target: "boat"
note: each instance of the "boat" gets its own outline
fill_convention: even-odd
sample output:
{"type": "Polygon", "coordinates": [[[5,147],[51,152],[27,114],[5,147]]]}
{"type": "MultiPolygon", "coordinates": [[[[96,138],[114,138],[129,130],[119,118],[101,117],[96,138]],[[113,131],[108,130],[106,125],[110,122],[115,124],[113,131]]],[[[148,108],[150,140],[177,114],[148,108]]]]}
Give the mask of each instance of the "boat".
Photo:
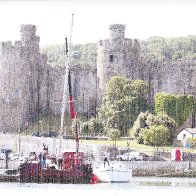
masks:
{"type": "Polygon", "coordinates": [[[70,183],[74,184],[81,183],[94,183],[94,177],[92,171],[92,165],[90,164],[86,164],[83,162],[84,158],[83,159],[84,155],[82,152],[77,153],[75,152],[63,152],[62,162],[61,166],[55,167],[56,164],[52,164],[48,166],[44,169],[39,161],[34,161],[23,163],[20,167],[19,172],[20,170],[20,175],[19,175],[21,184],[22,183],[29,183],[33,182],[38,183],[70,183]]]}
{"type": "Polygon", "coordinates": [[[130,182],[130,181],[132,177],[132,170],[131,168],[127,168],[123,163],[117,162],[113,162],[115,163],[110,163],[110,165],[108,165],[108,164],[104,166],[104,163],[99,164],[95,165],[94,165],[93,169],[93,173],[97,176],[99,182],[108,183],[125,183],[130,182]]]}

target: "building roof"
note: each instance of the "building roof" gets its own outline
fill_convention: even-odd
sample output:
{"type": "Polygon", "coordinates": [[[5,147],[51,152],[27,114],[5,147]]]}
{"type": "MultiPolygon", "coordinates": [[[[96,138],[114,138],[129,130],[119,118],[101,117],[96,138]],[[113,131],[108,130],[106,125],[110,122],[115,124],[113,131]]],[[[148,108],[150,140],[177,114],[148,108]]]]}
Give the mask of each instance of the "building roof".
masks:
{"type": "Polygon", "coordinates": [[[196,134],[196,128],[186,128],[183,130],[185,130],[192,134],[196,134]]]}

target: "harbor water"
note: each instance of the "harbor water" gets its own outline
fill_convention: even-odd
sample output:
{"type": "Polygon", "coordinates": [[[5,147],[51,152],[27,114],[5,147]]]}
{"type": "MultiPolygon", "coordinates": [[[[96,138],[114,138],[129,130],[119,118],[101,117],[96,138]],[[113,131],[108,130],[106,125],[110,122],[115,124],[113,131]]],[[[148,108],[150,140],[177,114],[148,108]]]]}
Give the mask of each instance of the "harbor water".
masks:
{"type": "Polygon", "coordinates": [[[158,194],[159,196],[180,195],[195,195],[196,191],[196,178],[165,178],[151,177],[153,178],[145,177],[147,178],[141,177],[133,177],[129,183],[111,183],[89,184],[47,184],[25,183],[26,184],[20,183],[0,183],[0,187],[1,195],[18,195],[22,196],[33,195],[54,195],[52,196],[61,195],[72,195],[99,196],[109,195],[110,196],[117,196],[124,195],[122,196],[131,195],[153,195],[158,194]]]}

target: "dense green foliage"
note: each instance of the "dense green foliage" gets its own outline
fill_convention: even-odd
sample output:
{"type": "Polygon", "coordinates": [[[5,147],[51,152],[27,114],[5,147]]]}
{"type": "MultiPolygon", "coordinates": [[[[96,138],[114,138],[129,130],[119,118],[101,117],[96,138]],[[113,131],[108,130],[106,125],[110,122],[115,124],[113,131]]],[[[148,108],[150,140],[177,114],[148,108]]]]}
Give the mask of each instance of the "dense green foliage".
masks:
{"type": "Polygon", "coordinates": [[[155,113],[157,114],[161,113],[165,113],[172,118],[177,122],[178,126],[182,125],[187,119],[189,115],[193,113],[194,109],[194,100],[193,96],[187,95],[178,95],[163,93],[157,93],[155,97],[155,113]]]}
{"type": "Polygon", "coordinates": [[[158,63],[161,63],[174,61],[187,58],[195,58],[196,56],[196,36],[190,35],[189,36],[173,38],[153,37],[150,38],[146,40],[140,41],[142,56],[146,59],[152,59],[158,63]]]}
{"type": "Polygon", "coordinates": [[[147,123],[147,118],[148,120],[149,116],[152,116],[151,119],[154,117],[153,115],[147,112],[143,113],[142,111],[138,116],[135,122],[134,123],[133,127],[130,129],[129,133],[132,138],[135,138],[138,143],[141,144],[143,143],[143,135],[145,131],[149,126],[147,123]]]}
{"type": "MultiPolygon", "coordinates": [[[[140,113],[137,119],[134,123],[133,127],[130,130],[130,136],[135,138],[137,142],[141,144],[146,143],[150,144],[153,142],[147,140],[152,138],[151,134],[153,133],[151,128],[152,126],[154,131],[154,126],[158,127],[161,126],[165,127],[167,130],[167,137],[163,138],[162,137],[163,142],[171,145],[173,141],[175,135],[175,131],[176,127],[177,126],[175,121],[167,115],[163,113],[156,116],[148,112],[142,113],[144,112],[140,113]]],[[[164,131],[163,131],[164,133],[166,132],[164,131]]],[[[157,143],[158,145],[158,140],[157,143]]]]}
{"type": "Polygon", "coordinates": [[[155,126],[150,126],[148,130],[147,128],[143,135],[143,138],[144,144],[152,146],[165,146],[170,145],[169,131],[170,130],[162,125],[153,125],[155,126]]]}
{"type": "MultiPolygon", "coordinates": [[[[94,69],[96,66],[96,44],[90,43],[92,44],[78,45],[73,45],[70,51],[70,66],[73,68],[77,69],[82,68],[89,69],[94,69]]],[[[59,45],[54,45],[46,46],[41,49],[41,52],[47,54],[48,60],[48,64],[52,67],[59,66],[64,67],[65,63],[65,59],[64,46],[63,44],[57,44],[59,45]]]]}
{"type": "Polygon", "coordinates": [[[148,108],[147,98],[148,90],[147,85],[144,81],[140,80],[134,80],[136,81],[129,80],[123,77],[121,77],[115,76],[117,77],[112,77],[110,81],[107,83],[107,87],[106,87],[103,99],[103,103],[102,107],[99,112],[99,115],[106,129],[113,128],[117,128],[120,130],[121,136],[127,136],[127,130],[132,126],[138,115],[141,111],[146,111],[148,108]]]}
{"type": "MultiPolygon", "coordinates": [[[[155,112],[157,116],[150,114],[147,116],[138,116],[142,110],[144,113],[149,107],[147,103],[147,96],[148,92],[146,83],[140,80],[134,81],[130,81],[124,78],[119,77],[118,79],[112,79],[108,84],[104,97],[103,105],[99,112],[99,116],[104,126],[106,132],[111,128],[117,128],[120,132],[121,136],[127,136],[127,131],[134,124],[131,134],[136,138],[139,143],[144,143],[144,139],[143,136],[146,130],[155,125],[162,125],[169,130],[169,142],[170,145],[175,134],[174,121],[180,126],[194,110],[194,100],[192,96],[178,95],[173,95],[161,93],[157,94],[155,98],[155,112]],[[140,124],[137,127],[135,124],[136,122],[140,124]],[[137,116],[140,120],[136,120],[137,116]],[[164,116],[166,113],[168,116],[164,116]]],[[[141,54],[140,54],[145,64],[152,63],[156,69],[156,67],[162,66],[166,63],[170,63],[179,60],[183,60],[189,58],[191,59],[196,57],[196,36],[190,36],[175,38],[152,37],[146,40],[139,40],[141,54]]],[[[97,48],[97,44],[73,45],[71,51],[70,66],[75,69],[90,69],[92,70],[96,68],[97,48]]],[[[64,66],[65,62],[64,48],[63,44],[46,46],[41,49],[41,53],[46,53],[48,57],[48,64],[53,67],[58,66],[64,66]]],[[[91,135],[104,134],[106,133],[98,125],[94,126],[90,122],[86,122],[81,125],[82,134],[93,134],[91,135]]]]}
{"type": "MultiPolygon", "coordinates": [[[[182,60],[186,58],[196,58],[196,36],[190,35],[189,36],[183,37],[172,38],[154,37],[144,40],[139,40],[141,55],[146,62],[150,61],[156,64],[154,66],[158,66],[161,64],[168,62],[173,62],[178,60],[182,60]]],[[[71,49],[73,58],[71,60],[71,66],[77,67],[77,66],[85,68],[91,68],[96,66],[97,47],[97,43],[89,43],[91,44],[79,45],[73,45],[73,48],[71,49]]],[[[59,44],[57,45],[53,45],[45,46],[41,48],[41,52],[47,54],[48,58],[48,64],[52,66],[64,66],[65,61],[64,54],[64,44],[59,44]]]]}
{"type": "Polygon", "coordinates": [[[112,143],[116,145],[116,141],[120,139],[120,131],[117,129],[112,128],[108,130],[108,135],[110,140],[114,142],[112,143]]]}
{"type": "Polygon", "coordinates": [[[81,123],[80,128],[81,134],[84,135],[104,135],[105,133],[104,134],[104,129],[103,125],[99,119],[97,118],[91,118],[89,121],[81,123]]]}

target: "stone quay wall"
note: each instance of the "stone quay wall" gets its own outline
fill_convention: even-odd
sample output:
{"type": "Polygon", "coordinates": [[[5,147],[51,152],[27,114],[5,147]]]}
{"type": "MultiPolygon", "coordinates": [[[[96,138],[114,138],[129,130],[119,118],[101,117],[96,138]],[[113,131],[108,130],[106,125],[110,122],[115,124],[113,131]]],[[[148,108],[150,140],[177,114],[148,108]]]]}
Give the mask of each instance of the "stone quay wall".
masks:
{"type": "Polygon", "coordinates": [[[161,176],[166,177],[176,176],[180,175],[179,176],[185,175],[186,177],[188,174],[192,174],[194,177],[196,174],[196,162],[183,161],[179,162],[173,161],[131,161],[133,162],[128,162],[126,163],[127,167],[132,168],[133,172],[133,176],[157,176],[157,177],[161,176]]]}

